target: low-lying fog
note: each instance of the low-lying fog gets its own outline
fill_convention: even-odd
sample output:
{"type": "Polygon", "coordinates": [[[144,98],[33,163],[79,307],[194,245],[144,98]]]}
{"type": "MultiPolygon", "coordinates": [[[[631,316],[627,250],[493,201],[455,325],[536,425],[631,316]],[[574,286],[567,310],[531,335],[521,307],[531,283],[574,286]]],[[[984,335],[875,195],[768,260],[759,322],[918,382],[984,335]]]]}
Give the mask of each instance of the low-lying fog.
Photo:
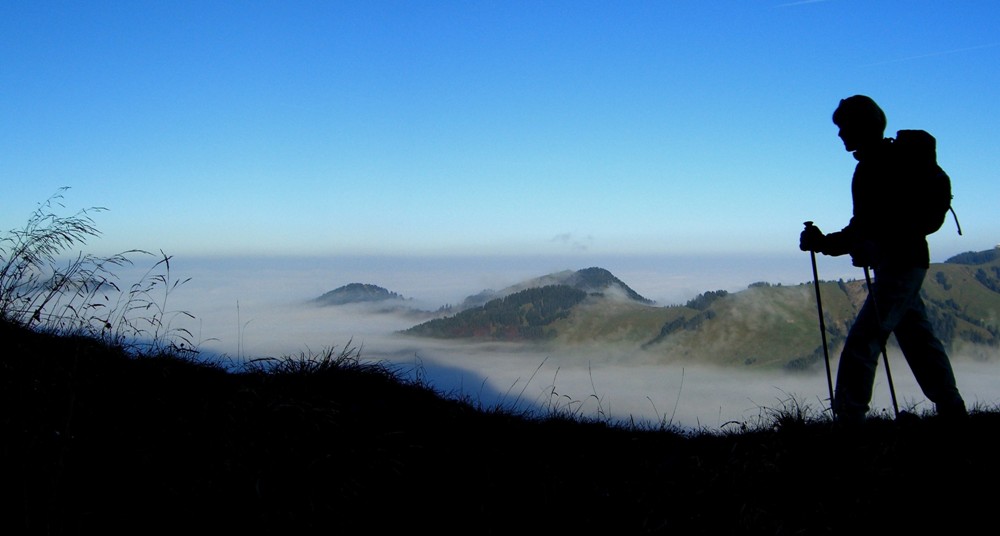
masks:
{"type": "MultiPolygon", "coordinates": [[[[640,294],[662,305],[679,304],[707,290],[739,291],[757,280],[790,285],[812,281],[809,258],[659,258],[578,262],[555,259],[271,259],[171,260],[171,281],[183,281],[166,297],[166,310],[190,312],[196,319],[168,315],[173,328],[187,328],[204,356],[224,355],[234,359],[308,355],[346,346],[359,347],[362,360],[391,362],[402,374],[419,377],[443,393],[468,398],[486,407],[503,406],[546,411],[553,408],[581,415],[713,429],[754,420],[793,402],[818,412],[827,406],[828,392],[825,370],[795,375],[754,373],[745,370],[656,365],[621,349],[588,347],[545,352],[509,344],[470,344],[399,336],[394,333],[424,321],[416,316],[394,313],[378,313],[362,306],[318,307],[306,302],[326,292],[350,283],[372,283],[411,299],[411,306],[429,311],[489,288],[497,290],[530,278],[563,270],[598,266],[607,269],[640,294]]],[[[999,355],[985,360],[953,355],[960,388],[968,403],[991,407],[1000,401],[999,355]]],[[[890,352],[890,366],[900,409],[929,407],[900,354],[890,352]]],[[[884,369],[879,366],[873,407],[893,411],[884,369]]],[[[823,279],[864,277],[849,265],[830,263],[820,268],[823,279]]],[[[119,284],[133,283],[149,265],[139,258],[134,268],[121,272],[119,284]]],[[[831,366],[836,374],[837,349],[830,348],[831,366]]]]}

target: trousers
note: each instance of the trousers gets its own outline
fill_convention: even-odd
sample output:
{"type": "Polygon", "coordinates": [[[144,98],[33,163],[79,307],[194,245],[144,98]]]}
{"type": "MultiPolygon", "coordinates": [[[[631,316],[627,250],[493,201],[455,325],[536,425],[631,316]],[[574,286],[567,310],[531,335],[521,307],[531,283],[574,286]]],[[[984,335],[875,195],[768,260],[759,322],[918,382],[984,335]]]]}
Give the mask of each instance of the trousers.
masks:
{"type": "Polygon", "coordinates": [[[849,421],[862,420],[870,409],[875,374],[880,354],[890,334],[894,334],[907,363],[924,395],[934,404],[939,414],[962,414],[966,412],[965,405],[957,387],[954,373],[944,346],[934,333],[927,316],[926,307],[919,293],[928,270],[921,268],[897,267],[881,267],[876,269],[872,287],[849,332],[839,361],[833,407],[836,418],[849,421]]]}

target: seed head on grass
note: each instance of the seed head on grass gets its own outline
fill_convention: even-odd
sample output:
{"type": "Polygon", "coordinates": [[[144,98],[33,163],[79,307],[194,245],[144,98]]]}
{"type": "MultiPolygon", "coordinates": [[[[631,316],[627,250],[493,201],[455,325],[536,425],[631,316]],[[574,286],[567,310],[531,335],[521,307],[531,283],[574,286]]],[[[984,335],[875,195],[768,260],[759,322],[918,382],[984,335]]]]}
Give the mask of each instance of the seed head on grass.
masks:
{"type": "Polygon", "coordinates": [[[85,209],[69,216],[60,216],[54,213],[55,206],[61,207],[62,192],[67,188],[62,188],[34,210],[23,228],[9,231],[6,236],[0,237],[0,317],[20,325],[29,326],[40,323],[49,312],[48,306],[52,300],[66,289],[82,283],[81,278],[87,271],[82,268],[94,260],[88,256],[79,256],[64,269],[60,269],[57,258],[68,250],[92,237],[100,235],[89,213],[104,211],[99,207],[85,209]]]}
{"type": "Polygon", "coordinates": [[[172,281],[170,274],[170,257],[161,252],[161,257],[139,282],[123,292],[116,282],[115,270],[133,263],[130,256],[151,254],[141,250],[131,250],[105,257],[71,251],[100,235],[91,214],[106,211],[101,207],[90,207],[65,217],[56,213],[63,206],[64,186],[31,213],[24,228],[12,230],[0,238],[0,319],[20,326],[62,334],[92,335],[110,344],[152,354],[196,354],[189,330],[173,327],[172,320],[179,315],[194,318],[190,313],[166,309],[169,295],[187,280],[172,281]]]}

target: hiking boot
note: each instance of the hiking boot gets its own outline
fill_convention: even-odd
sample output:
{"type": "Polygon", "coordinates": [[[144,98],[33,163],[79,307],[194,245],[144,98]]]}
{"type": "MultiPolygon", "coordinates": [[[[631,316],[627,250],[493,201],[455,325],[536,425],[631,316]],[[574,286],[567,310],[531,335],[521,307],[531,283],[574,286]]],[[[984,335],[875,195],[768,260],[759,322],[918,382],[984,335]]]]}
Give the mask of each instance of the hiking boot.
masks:
{"type": "Polygon", "coordinates": [[[835,424],[844,428],[851,428],[861,426],[866,421],[866,414],[859,412],[842,411],[835,414],[835,424]]]}
{"type": "Polygon", "coordinates": [[[900,411],[896,417],[896,422],[901,425],[905,426],[915,424],[920,422],[920,417],[914,413],[903,410],[904,411],[900,411]]]}
{"type": "Polygon", "coordinates": [[[944,420],[958,422],[964,421],[968,419],[969,415],[964,403],[965,402],[960,401],[952,404],[940,404],[936,405],[937,415],[944,420]]]}

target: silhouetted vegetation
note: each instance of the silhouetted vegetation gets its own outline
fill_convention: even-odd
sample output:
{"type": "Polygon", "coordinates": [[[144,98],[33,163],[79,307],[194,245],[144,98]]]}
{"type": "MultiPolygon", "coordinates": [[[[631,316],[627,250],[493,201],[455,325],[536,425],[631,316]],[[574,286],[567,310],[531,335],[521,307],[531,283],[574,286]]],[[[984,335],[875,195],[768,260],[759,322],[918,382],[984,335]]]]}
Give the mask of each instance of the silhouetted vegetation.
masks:
{"type": "Polygon", "coordinates": [[[104,211],[102,207],[91,207],[67,216],[58,214],[66,187],[62,188],[32,212],[23,228],[12,230],[0,238],[0,318],[27,327],[37,327],[52,333],[89,335],[113,345],[142,347],[136,349],[147,353],[192,351],[191,335],[186,329],[174,327],[172,321],[179,316],[193,317],[189,312],[169,310],[169,295],[187,280],[173,280],[170,269],[171,257],[161,252],[158,259],[140,280],[127,287],[119,287],[116,269],[133,264],[133,257],[153,255],[143,250],[130,250],[104,258],[80,252],[74,254],[73,249],[100,235],[90,214],[104,211]]]}

